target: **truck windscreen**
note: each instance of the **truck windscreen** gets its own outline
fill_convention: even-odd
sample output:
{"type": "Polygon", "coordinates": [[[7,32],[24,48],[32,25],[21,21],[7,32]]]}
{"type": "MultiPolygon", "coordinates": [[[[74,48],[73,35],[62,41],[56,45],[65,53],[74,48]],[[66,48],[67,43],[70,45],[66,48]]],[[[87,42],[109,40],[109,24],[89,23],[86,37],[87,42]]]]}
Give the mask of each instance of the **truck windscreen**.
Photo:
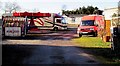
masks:
{"type": "Polygon", "coordinates": [[[81,22],[81,26],[94,26],[94,20],[86,20],[81,22]]]}

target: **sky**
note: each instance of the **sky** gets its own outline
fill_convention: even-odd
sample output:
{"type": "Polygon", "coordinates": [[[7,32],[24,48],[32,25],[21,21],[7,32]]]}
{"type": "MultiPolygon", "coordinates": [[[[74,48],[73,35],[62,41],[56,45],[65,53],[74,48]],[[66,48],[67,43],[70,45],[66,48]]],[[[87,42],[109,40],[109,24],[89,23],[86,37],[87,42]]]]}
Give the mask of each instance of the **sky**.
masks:
{"type": "Polygon", "coordinates": [[[33,11],[34,10],[42,12],[57,13],[61,12],[62,9],[67,10],[73,10],[83,6],[87,6],[85,7],[90,6],[96,6],[100,9],[103,10],[107,8],[117,7],[118,5],[118,1],[120,0],[103,0],[105,1],[99,0],[2,0],[0,1],[4,4],[6,2],[16,2],[20,5],[21,9],[21,11],[33,11]]]}

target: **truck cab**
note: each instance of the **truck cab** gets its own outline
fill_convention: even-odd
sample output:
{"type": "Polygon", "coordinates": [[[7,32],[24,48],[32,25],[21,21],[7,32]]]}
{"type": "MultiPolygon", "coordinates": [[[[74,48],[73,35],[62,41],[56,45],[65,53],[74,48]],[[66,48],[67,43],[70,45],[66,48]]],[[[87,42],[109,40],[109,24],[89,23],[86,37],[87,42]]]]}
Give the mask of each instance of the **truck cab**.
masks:
{"type": "Polygon", "coordinates": [[[103,23],[102,16],[98,15],[86,15],[88,16],[83,16],[79,25],[78,24],[77,32],[79,35],[79,37],[82,37],[82,35],[93,35],[95,38],[97,35],[100,24],[102,24],[103,23]]]}

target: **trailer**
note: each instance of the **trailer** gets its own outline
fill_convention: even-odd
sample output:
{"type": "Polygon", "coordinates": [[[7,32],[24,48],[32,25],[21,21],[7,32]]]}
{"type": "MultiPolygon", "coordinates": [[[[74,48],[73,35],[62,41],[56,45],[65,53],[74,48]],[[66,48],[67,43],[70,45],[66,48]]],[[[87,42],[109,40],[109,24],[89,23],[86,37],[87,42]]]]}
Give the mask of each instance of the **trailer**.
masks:
{"type": "Polygon", "coordinates": [[[56,14],[46,13],[34,12],[36,13],[30,12],[15,12],[13,13],[7,13],[2,15],[2,35],[5,36],[13,36],[11,37],[15,36],[13,37],[20,36],[24,36],[28,34],[28,33],[32,33],[36,31],[40,31],[39,32],[46,29],[51,29],[49,28],[56,30],[60,29],[59,28],[59,27],[67,29],[65,28],[67,28],[66,23],[61,23],[62,17],[56,14]]]}

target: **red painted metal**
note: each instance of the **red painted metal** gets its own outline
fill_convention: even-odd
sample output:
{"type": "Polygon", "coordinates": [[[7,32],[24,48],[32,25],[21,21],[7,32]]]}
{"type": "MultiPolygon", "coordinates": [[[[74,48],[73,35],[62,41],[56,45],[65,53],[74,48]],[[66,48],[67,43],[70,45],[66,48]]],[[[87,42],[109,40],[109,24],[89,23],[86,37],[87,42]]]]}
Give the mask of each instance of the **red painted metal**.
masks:
{"type": "Polygon", "coordinates": [[[38,13],[28,12],[15,12],[14,11],[13,16],[18,17],[19,16],[23,17],[27,16],[40,17],[50,17],[52,15],[49,13],[44,13],[36,12],[38,13]]]}
{"type": "Polygon", "coordinates": [[[95,20],[95,17],[97,16],[84,16],[83,15],[82,20],[95,20]]]}
{"type": "MultiPolygon", "coordinates": [[[[13,16],[18,17],[26,17],[24,16],[30,17],[50,17],[52,15],[49,13],[44,13],[36,12],[38,13],[30,12],[15,12],[14,11],[13,16]]],[[[32,18],[30,20],[30,26],[36,25],[34,23],[34,19],[32,18]]],[[[39,29],[36,27],[29,29],[34,31],[35,29],[35,31],[39,29]]],[[[38,19],[43,23],[39,23],[43,26],[45,24],[41,21],[43,20],[38,19]]]]}

